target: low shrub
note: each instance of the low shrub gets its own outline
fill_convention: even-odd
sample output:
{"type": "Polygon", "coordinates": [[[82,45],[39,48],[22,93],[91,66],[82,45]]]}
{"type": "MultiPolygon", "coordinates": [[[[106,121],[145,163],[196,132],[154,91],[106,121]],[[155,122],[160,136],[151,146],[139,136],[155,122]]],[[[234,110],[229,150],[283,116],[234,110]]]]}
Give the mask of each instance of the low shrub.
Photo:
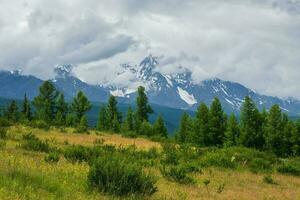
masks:
{"type": "Polygon", "coordinates": [[[296,176],[300,176],[300,163],[295,161],[287,161],[285,162],[277,168],[277,171],[283,174],[293,175],[296,176]]]}
{"type": "Polygon", "coordinates": [[[24,141],[22,145],[21,143],[21,147],[25,149],[25,150],[29,150],[43,152],[48,152],[52,150],[50,147],[49,143],[46,141],[42,141],[34,135],[32,133],[28,133],[30,134],[23,135],[23,139],[24,141]]]}
{"type": "Polygon", "coordinates": [[[50,129],[50,125],[44,121],[42,120],[33,120],[35,121],[31,121],[30,125],[35,128],[44,129],[44,130],[48,130],[50,129]]]}
{"type": "Polygon", "coordinates": [[[264,183],[276,185],[277,184],[274,180],[271,175],[266,175],[265,177],[264,175],[263,181],[264,183]]]}
{"type": "Polygon", "coordinates": [[[46,155],[44,159],[46,162],[53,163],[57,163],[59,161],[60,157],[58,153],[56,152],[50,152],[50,153],[46,155]]]}
{"type": "Polygon", "coordinates": [[[4,149],[6,145],[6,142],[2,140],[0,140],[0,150],[4,149]]]}
{"type": "Polygon", "coordinates": [[[140,166],[125,159],[120,156],[104,156],[100,157],[92,162],[88,176],[88,182],[91,187],[97,189],[102,192],[110,194],[119,196],[134,195],[151,195],[157,191],[154,178],[152,176],[145,174],[140,166]]]}
{"type": "Polygon", "coordinates": [[[268,172],[272,171],[273,167],[272,164],[273,163],[268,160],[266,160],[262,158],[254,158],[249,161],[248,166],[252,172],[256,173],[261,172],[268,172]]]}
{"type": "Polygon", "coordinates": [[[6,139],[7,137],[7,132],[6,128],[0,127],[0,139],[6,139]]]}
{"type": "Polygon", "coordinates": [[[7,127],[11,126],[11,122],[8,120],[2,117],[0,119],[0,127],[7,127]]]}
{"type": "Polygon", "coordinates": [[[91,156],[91,152],[90,148],[82,146],[83,145],[74,145],[67,147],[64,152],[64,157],[68,160],[72,162],[78,162],[89,161],[89,160],[91,156]]]}
{"type": "Polygon", "coordinates": [[[169,143],[165,143],[162,145],[163,153],[163,157],[161,161],[164,164],[170,164],[177,165],[179,163],[180,157],[178,151],[178,149],[177,149],[175,144],[169,143]]]}
{"type": "Polygon", "coordinates": [[[167,179],[171,181],[177,182],[181,184],[193,184],[194,182],[193,178],[188,175],[188,169],[181,166],[168,166],[163,165],[160,169],[162,175],[167,179]]]}
{"type": "Polygon", "coordinates": [[[221,149],[219,150],[206,153],[202,158],[201,156],[200,162],[201,166],[206,167],[214,166],[215,167],[231,168],[235,168],[237,167],[237,163],[235,161],[234,157],[221,149]]]}

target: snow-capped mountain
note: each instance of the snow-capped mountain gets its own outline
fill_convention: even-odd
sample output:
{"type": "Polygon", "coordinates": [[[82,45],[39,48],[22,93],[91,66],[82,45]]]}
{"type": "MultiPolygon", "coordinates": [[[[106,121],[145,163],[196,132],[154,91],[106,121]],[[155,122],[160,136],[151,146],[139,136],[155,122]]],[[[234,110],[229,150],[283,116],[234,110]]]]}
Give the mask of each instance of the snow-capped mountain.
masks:
{"type": "MultiPolygon", "coordinates": [[[[122,76],[130,74],[130,84],[126,87],[117,85],[114,83],[106,83],[102,85],[92,85],[85,82],[76,77],[72,71],[73,65],[67,64],[59,65],[54,69],[55,77],[52,81],[60,91],[64,93],[67,100],[69,100],[76,95],[79,90],[83,91],[91,101],[98,102],[106,102],[110,94],[118,97],[120,103],[134,103],[136,96],[136,92],[137,86],[141,84],[145,86],[150,103],[173,108],[191,110],[196,110],[200,103],[203,102],[209,105],[212,101],[214,97],[218,97],[223,105],[224,110],[228,113],[232,112],[237,113],[239,112],[245,96],[251,96],[261,110],[264,107],[268,109],[274,104],[278,104],[282,109],[292,115],[300,115],[300,101],[293,99],[289,99],[285,100],[280,98],[262,95],[237,83],[216,78],[205,80],[200,83],[195,83],[192,79],[192,73],[187,69],[180,73],[176,74],[164,74],[158,71],[159,62],[156,56],[149,55],[138,64],[133,65],[127,64],[121,64],[121,71],[115,76],[122,76]]],[[[0,97],[15,99],[23,99],[25,92],[31,100],[38,94],[38,89],[43,81],[33,76],[28,76],[22,75],[21,71],[0,71],[0,97]]]]}
{"type": "MultiPolygon", "coordinates": [[[[122,65],[123,71],[117,75],[130,72],[135,76],[135,81],[142,82],[145,87],[146,85],[147,92],[150,102],[160,105],[176,108],[195,110],[201,102],[203,102],[209,105],[212,101],[214,97],[218,97],[220,100],[226,112],[233,112],[237,113],[239,112],[245,96],[251,96],[261,110],[264,107],[268,109],[272,104],[279,104],[283,110],[293,115],[300,115],[300,103],[298,100],[290,99],[285,100],[278,98],[259,94],[252,90],[245,87],[238,83],[223,80],[216,78],[205,80],[200,83],[194,83],[192,80],[192,73],[186,69],[183,73],[173,74],[164,74],[159,72],[157,68],[159,63],[156,57],[150,55],[142,60],[140,64],[131,66],[127,64],[122,65]]],[[[124,101],[132,101],[135,97],[135,93],[133,88],[113,86],[109,88],[112,95],[119,96],[124,101]]]]}

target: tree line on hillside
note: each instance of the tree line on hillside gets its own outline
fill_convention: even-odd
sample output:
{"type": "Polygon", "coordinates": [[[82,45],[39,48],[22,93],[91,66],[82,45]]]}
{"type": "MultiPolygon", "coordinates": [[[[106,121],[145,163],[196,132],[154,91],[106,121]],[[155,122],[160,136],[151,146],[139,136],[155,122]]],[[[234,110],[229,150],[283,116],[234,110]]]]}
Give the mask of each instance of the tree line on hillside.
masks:
{"type": "MultiPolygon", "coordinates": [[[[240,120],[234,114],[226,115],[218,98],[215,98],[209,107],[203,103],[198,107],[195,117],[191,117],[186,113],[183,114],[179,127],[175,135],[175,140],[179,143],[186,143],[201,147],[218,146],[216,147],[229,146],[243,146],[272,152],[281,157],[294,156],[300,156],[300,121],[295,122],[290,120],[278,105],[273,105],[268,112],[265,108],[260,112],[251,98],[246,96],[241,109],[240,120]]],[[[70,104],[66,102],[63,94],[57,90],[51,81],[45,81],[40,87],[38,96],[34,98],[31,103],[25,95],[20,110],[16,101],[13,100],[2,112],[1,118],[13,123],[22,123],[41,128],[53,126],[62,127],[72,127],[76,128],[77,132],[86,132],[88,129],[88,121],[86,113],[90,110],[92,106],[90,102],[83,92],[79,91],[70,104]]],[[[108,102],[100,108],[96,130],[103,131],[119,132],[131,135],[139,135],[151,137],[168,138],[168,133],[163,119],[160,114],[152,125],[149,121],[149,115],[153,113],[153,110],[149,104],[144,87],[140,86],[138,89],[136,101],[136,110],[129,107],[125,118],[118,109],[118,103],[116,97],[110,96],[108,102]]]]}
{"type": "Polygon", "coordinates": [[[265,108],[260,112],[251,98],[246,96],[241,108],[240,119],[239,121],[233,113],[228,117],[224,112],[218,98],[214,99],[210,107],[208,107],[203,102],[198,108],[194,119],[185,113],[182,117],[178,130],[175,136],[176,140],[180,143],[190,143],[201,147],[206,146],[242,146],[272,152],[281,157],[294,156],[300,156],[300,121],[295,122],[290,120],[287,115],[283,113],[279,105],[273,105],[268,112],[265,108]]]}

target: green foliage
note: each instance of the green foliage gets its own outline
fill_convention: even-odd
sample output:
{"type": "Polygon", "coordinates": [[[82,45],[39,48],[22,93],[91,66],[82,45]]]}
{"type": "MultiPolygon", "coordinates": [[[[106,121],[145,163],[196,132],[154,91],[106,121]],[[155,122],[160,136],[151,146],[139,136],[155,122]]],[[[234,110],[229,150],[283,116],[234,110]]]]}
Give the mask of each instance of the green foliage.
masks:
{"type": "Polygon", "coordinates": [[[55,120],[55,107],[56,99],[58,95],[58,92],[55,87],[51,81],[46,81],[40,86],[39,90],[39,94],[38,96],[34,98],[33,103],[34,106],[36,111],[37,118],[46,122],[50,125],[54,118],[55,120]]]}
{"type": "Polygon", "coordinates": [[[283,174],[293,175],[296,176],[300,176],[300,161],[296,161],[290,160],[292,161],[284,161],[277,169],[277,171],[283,174]]]}
{"type": "Polygon", "coordinates": [[[182,117],[180,122],[179,129],[176,134],[175,137],[176,141],[180,143],[190,142],[192,141],[193,125],[192,121],[190,117],[187,113],[184,113],[182,117]]]}
{"type": "Polygon", "coordinates": [[[168,133],[166,128],[165,125],[164,121],[161,115],[159,115],[155,122],[153,126],[153,134],[156,135],[167,138],[168,137],[168,133]]]}
{"type": "Polygon", "coordinates": [[[100,157],[93,162],[92,162],[90,170],[88,176],[88,182],[90,186],[99,190],[102,192],[110,194],[119,196],[134,195],[151,195],[157,191],[155,184],[154,178],[152,176],[145,174],[140,166],[125,159],[120,156],[114,156],[112,157],[106,156],[100,157]]]}
{"type": "Polygon", "coordinates": [[[136,102],[137,104],[137,108],[136,115],[137,121],[141,122],[146,121],[148,121],[149,115],[153,113],[153,111],[151,107],[148,103],[148,99],[145,93],[145,88],[141,86],[138,89],[136,102]]]}
{"type": "Polygon", "coordinates": [[[91,153],[89,148],[79,145],[73,145],[68,147],[67,147],[64,152],[64,157],[68,160],[72,162],[78,162],[89,161],[90,157],[91,157],[91,153]]]}
{"type": "Polygon", "coordinates": [[[46,130],[49,130],[50,126],[49,123],[46,122],[42,120],[34,120],[30,122],[30,124],[32,127],[46,130]]]}
{"type": "Polygon", "coordinates": [[[215,98],[212,103],[210,108],[209,117],[209,140],[208,145],[214,146],[218,146],[223,145],[224,137],[224,133],[226,129],[226,119],[220,102],[218,98],[215,98]]]}
{"type": "Polygon", "coordinates": [[[81,120],[83,116],[84,116],[86,112],[90,110],[92,106],[91,104],[85,95],[82,91],[79,91],[75,97],[74,96],[73,101],[71,105],[73,113],[75,117],[75,121],[76,123],[80,123],[81,120]]]}
{"type": "Polygon", "coordinates": [[[231,114],[228,120],[227,127],[225,134],[225,138],[224,145],[227,146],[234,146],[238,145],[239,141],[240,131],[238,123],[236,118],[234,114],[231,114]]]}
{"type": "Polygon", "coordinates": [[[168,180],[177,182],[181,184],[191,184],[195,183],[195,182],[192,177],[191,178],[188,174],[188,170],[185,168],[181,166],[168,166],[168,167],[164,165],[164,166],[160,168],[160,170],[163,176],[168,179],[168,180]]]}
{"type": "Polygon", "coordinates": [[[134,131],[135,126],[134,123],[134,114],[131,108],[132,107],[129,107],[127,113],[123,126],[123,128],[125,132],[129,132],[134,131]]]}
{"type": "Polygon", "coordinates": [[[76,129],[77,132],[80,133],[84,133],[88,131],[88,121],[86,116],[82,116],[79,124],[76,129]]]}
{"type": "Polygon", "coordinates": [[[169,143],[164,143],[163,145],[162,143],[163,152],[163,156],[162,160],[161,160],[163,164],[171,164],[175,165],[178,164],[179,160],[179,156],[178,151],[175,144],[169,143]]]}
{"type": "Polygon", "coordinates": [[[46,162],[53,163],[57,163],[59,161],[60,157],[58,153],[56,152],[50,152],[50,153],[46,155],[44,159],[46,162]]]}
{"type": "Polygon", "coordinates": [[[0,139],[6,139],[7,137],[7,129],[2,127],[0,127],[0,139]]]}
{"type": "Polygon", "coordinates": [[[22,110],[21,111],[23,120],[31,120],[32,118],[32,113],[30,103],[25,93],[22,107],[22,110]]]}
{"type": "Polygon", "coordinates": [[[66,126],[69,127],[74,127],[76,123],[75,118],[76,118],[74,114],[72,113],[68,113],[66,116],[66,126]]]}
{"type": "Polygon", "coordinates": [[[248,96],[246,96],[241,110],[241,135],[240,140],[241,144],[247,147],[254,147],[252,148],[262,149],[264,145],[263,129],[261,117],[259,112],[255,104],[252,99],[248,96]]]}
{"type": "Polygon", "coordinates": [[[34,135],[30,133],[28,134],[23,135],[23,140],[24,140],[22,145],[21,146],[23,149],[28,150],[42,152],[50,152],[52,149],[51,150],[50,146],[47,141],[42,141],[34,135]]]}
{"type": "Polygon", "coordinates": [[[107,121],[108,129],[113,131],[115,132],[119,132],[121,122],[122,118],[121,115],[118,110],[117,107],[118,101],[117,103],[116,96],[115,98],[112,94],[109,98],[107,108],[107,121]]]}
{"type": "Polygon", "coordinates": [[[271,175],[266,175],[265,177],[264,175],[263,182],[265,183],[275,185],[277,184],[274,180],[271,175]]]}
{"type": "Polygon", "coordinates": [[[99,114],[97,125],[97,130],[101,131],[108,130],[108,126],[107,111],[106,106],[102,106],[100,109],[99,114]]]}
{"type": "Polygon", "coordinates": [[[209,140],[210,142],[209,135],[209,110],[205,103],[201,103],[197,110],[196,115],[196,117],[194,123],[195,123],[194,128],[194,132],[193,141],[196,145],[201,146],[205,146],[209,145],[209,140]]]}
{"type": "Polygon", "coordinates": [[[153,129],[151,124],[147,121],[143,121],[140,126],[139,130],[138,134],[139,132],[139,135],[144,135],[149,137],[153,135],[153,129]]]}
{"type": "Polygon", "coordinates": [[[6,118],[13,123],[16,123],[19,119],[20,115],[19,117],[20,112],[19,114],[19,109],[17,104],[15,100],[13,100],[7,107],[5,114],[6,118]]]}
{"type": "Polygon", "coordinates": [[[0,140],[0,150],[4,149],[6,145],[6,142],[4,140],[0,140]]]}
{"type": "Polygon", "coordinates": [[[65,101],[64,96],[62,93],[60,93],[56,101],[56,107],[55,124],[58,126],[65,126],[66,124],[66,117],[68,110],[68,105],[65,101]]]}

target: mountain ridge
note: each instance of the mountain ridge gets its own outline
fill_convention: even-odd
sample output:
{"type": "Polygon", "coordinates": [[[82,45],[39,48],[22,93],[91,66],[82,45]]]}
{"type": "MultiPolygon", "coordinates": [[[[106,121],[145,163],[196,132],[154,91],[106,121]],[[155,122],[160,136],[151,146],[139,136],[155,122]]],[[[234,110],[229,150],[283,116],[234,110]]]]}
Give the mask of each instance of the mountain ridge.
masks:
{"type": "MultiPolygon", "coordinates": [[[[115,75],[120,77],[126,73],[132,74],[133,79],[129,81],[136,85],[140,83],[145,86],[150,103],[173,108],[187,110],[195,111],[201,102],[203,102],[209,105],[215,97],[219,98],[226,113],[239,113],[245,96],[250,96],[261,110],[263,108],[269,109],[274,104],[278,104],[282,109],[290,115],[300,115],[300,101],[292,98],[284,99],[260,94],[236,82],[222,80],[218,78],[206,79],[199,83],[194,83],[192,79],[192,72],[187,69],[182,68],[183,72],[175,74],[163,74],[156,69],[159,64],[157,57],[150,55],[143,59],[140,63],[135,65],[121,64],[122,71],[115,75]]],[[[95,85],[89,84],[79,79],[72,71],[74,66],[70,64],[63,64],[57,66],[54,70],[56,77],[51,80],[61,92],[65,94],[67,100],[71,100],[79,90],[83,91],[91,101],[98,102],[106,102],[110,94],[118,97],[119,102],[131,104],[135,101],[136,93],[136,87],[119,86],[112,83],[95,85]]],[[[0,71],[0,96],[5,98],[16,99],[22,99],[25,92],[30,99],[38,94],[38,87],[44,81],[31,75],[22,75],[21,71],[15,70],[13,71],[0,71]]]]}

